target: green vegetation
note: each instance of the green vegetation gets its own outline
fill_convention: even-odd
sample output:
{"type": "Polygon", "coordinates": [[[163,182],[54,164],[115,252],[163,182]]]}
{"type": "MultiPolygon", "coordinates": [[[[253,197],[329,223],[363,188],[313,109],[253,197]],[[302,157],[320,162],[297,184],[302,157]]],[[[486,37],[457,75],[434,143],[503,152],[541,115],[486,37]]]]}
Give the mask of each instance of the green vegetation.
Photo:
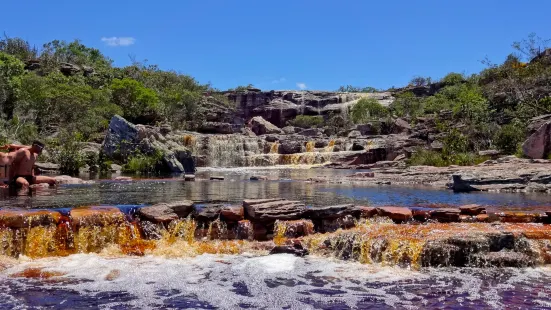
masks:
{"type": "Polygon", "coordinates": [[[129,173],[148,174],[157,172],[160,164],[162,163],[163,154],[159,152],[149,155],[143,154],[137,151],[137,153],[129,157],[127,163],[123,167],[123,171],[129,173]]]}
{"type": "Polygon", "coordinates": [[[374,119],[387,116],[389,113],[388,109],[380,104],[377,99],[371,98],[362,98],[353,106],[350,112],[351,119],[355,123],[364,123],[374,119]]]}
{"type": "Polygon", "coordinates": [[[318,127],[324,123],[324,118],[321,116],[298,115],[295,119],[288,122],[289,125],[298,127],[303,128],[313,128],[318,127]]]}
{"type": "Polygon", "coordinates": [[[64,171],[73,172],[83,165],[98,159],[68,158],[74,156],[79,142],[101,142],[111,119],[116,113],[135,123],[148,125],[169,124],[175,129],[194,130],[203,122],[207,114],[215,104],[231,110],[233,105],[217,90],[206,84],[200,84],[192,77],[171,71],[160,70],[157,66],[136,62],[129,66],[120,68],[112,66],[112,61],[96,49],[87,47],[77,40],[69,42],[55,40],[45,44],[38,50],[24,40],[5,36],[0,42],[0,140],[28,143],[35,139],[50,141],[48,148],[56,148],[49,159],[62,165],[64,171]],[[60,140],[63,133],[71,133],[71,137],[62,137],[69,142],[60,140]],[[74,136],[80,137],[75,141],[74,136]]]}
{"type": "Polygon", "coordinates": [[[380,91],[376,88],[372,87],[357,87],[350,85],[346,85],[348,86],[341,86],[336,90],[339,92],[366,93],[374,93],[380,91]]]}

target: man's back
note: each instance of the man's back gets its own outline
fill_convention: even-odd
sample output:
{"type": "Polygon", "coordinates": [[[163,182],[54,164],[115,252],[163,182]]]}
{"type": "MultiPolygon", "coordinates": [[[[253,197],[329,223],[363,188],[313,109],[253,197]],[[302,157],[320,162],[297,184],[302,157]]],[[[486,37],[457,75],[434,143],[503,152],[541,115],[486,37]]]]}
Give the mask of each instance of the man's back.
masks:
{"type": "Polygon", "coordinates": [[[27,175],[29,176],[33,174],[33,166],[36,161],[38,154],[30,152],[30,149],[19,149],[15,154],[15,159],[13,163],[13,171],[14,175],[18,175],[23,176],[27,175]]]}

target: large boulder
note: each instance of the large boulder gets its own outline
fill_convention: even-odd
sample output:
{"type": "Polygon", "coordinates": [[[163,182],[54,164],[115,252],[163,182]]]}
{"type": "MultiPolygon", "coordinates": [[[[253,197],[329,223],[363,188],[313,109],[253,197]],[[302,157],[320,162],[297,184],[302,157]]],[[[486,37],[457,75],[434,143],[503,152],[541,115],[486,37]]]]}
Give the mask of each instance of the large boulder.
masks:
{"type": "Polygon", "coordinates": [[[197,131],[204,133],[217,134],[229,134],[233,133],[233,129],[232,125],[228,123],[216,122],[204,122],[197,131]]]}
{"type": "Polygon", "coordinates": [[[185,218],[194,211],[194,202],[185,200],[181,201],[166,203],[162,203],[151,206],[140,208],[139,212],[138,212],[141,218],[154,222],[159,223],[167,222],[181,218],[185,218]]]}
{"type": "Polygon", "coordinates": [[[533,159],[540,159],[545,158],[549,155],[551,148],[551,121],[548,120],[544,122],[540,119],[536,118],[529,127],[531,130],[535,130],[522,145],[524,155],[533,159]],[[535,129],[536,126],[539,126],[539,129],[535,129]]]}
{"type": "Polygon", "coordinates": [[[282,130],[268,121],[263,118],[259,116],[255,117],[253,117],[250,121],[251,128],[254,133],[258,135],[271,134],[284,134],[283,130],[282,130]]]}
{"type": "Polygon", "coordinates": [[[243,204],[247,218],[254,222],[258,222],[272,224],[277,220],[296,220],[302,218],[306,211],[306,207],[303,203],[296,201],[291,201],[283,199],[252,199],[248,200],[244,200],[243,204]]]}
{"type": "Polygon", "coordinates": [[[168,140],[162,133],[161,128],[141,125],[134,125],[116,114],[111,120],[107,133],[102,145],[102,152],[109,158],[124,160],[133,154],[138,150],[143,153],[149,155],[161,152],[165,170],[169,172],[188,173],[195,173],[195,162],[189,150],[183,146],[174,143],[168,140]]]}
{"type": "Polygon", "coordinates": [[[108,130],[102,145],[102,150],[104,154],[110,158],[127,157],[133,150],[134,152],[139,141],[138,130],[136,126],[118,115],[112,117],[109,125],[108,130]]]}

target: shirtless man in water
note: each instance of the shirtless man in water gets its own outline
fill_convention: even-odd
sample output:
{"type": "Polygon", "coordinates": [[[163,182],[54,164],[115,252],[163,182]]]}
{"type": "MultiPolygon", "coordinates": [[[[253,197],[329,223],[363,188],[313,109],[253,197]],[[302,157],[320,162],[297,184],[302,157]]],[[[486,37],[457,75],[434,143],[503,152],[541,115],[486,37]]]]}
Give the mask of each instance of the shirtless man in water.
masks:
{"type": "Polygon", "coordinates": [[[15,152],[15,157],[13,161],[13,166],[12,166],[14,175],[11,180],[10,187],[17,188],[28,189],[30,185],[43,183],[47,183],[50,185],[55,185],[57,181],[53,178],[45,176],[34,176],[34,165],[37,159],[44,147],[43,143],[35,141],[30,148],[22,148],[15,152]]]}
{"type": "Polygon", "coordinates": [[[8,144],[1,147],[0,146],[0,150],[7,150],[7,153],[0,152],[0,188],[8,185],[13,176],[13,172],[11,168],[12,163],[15,158],[16,151],[23,148],[30,148],[30,146],[10,144],[8,144]]]}

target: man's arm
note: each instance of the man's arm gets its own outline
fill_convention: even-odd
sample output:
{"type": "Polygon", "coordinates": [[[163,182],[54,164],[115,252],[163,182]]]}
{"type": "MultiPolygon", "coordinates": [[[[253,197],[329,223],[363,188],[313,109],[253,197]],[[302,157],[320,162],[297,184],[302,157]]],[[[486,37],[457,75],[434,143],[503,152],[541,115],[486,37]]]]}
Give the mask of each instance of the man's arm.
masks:
{"type": "Polygon", "coordinates": [[[11,152],[17,151],[23,148],[30,148],[30,146],[23,145],[11,144],[7,144],[0,147],[0,150],[7,150],[11,152]]]}

